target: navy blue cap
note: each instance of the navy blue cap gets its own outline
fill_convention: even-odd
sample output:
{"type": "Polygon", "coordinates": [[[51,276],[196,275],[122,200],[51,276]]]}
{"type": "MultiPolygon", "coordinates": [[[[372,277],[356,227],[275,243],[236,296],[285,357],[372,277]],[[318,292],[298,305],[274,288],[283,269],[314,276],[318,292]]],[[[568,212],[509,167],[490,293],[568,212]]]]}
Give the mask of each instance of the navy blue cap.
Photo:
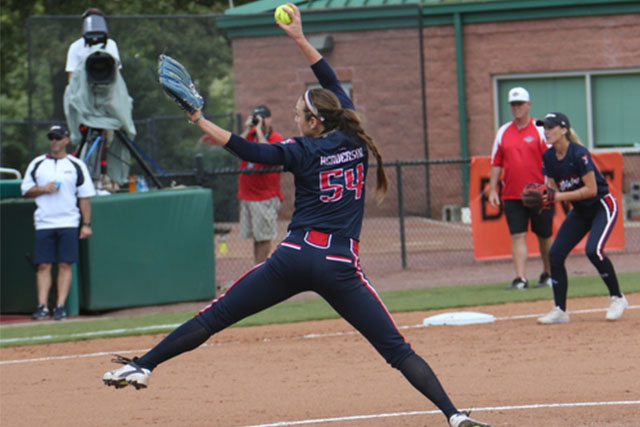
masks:
{"type": "Polygon", "coordinates": [[[537,126],[545,126],[550,127],[561,126],[565,128],[570,129],[570,123],[568,118],[562,113],[557,112],[553,112],[547,114],[544,119],[535,121],[537,126]]]}
{"type": "Polygon", "coordinates": [[[271,117],[271,113],[268,107],[264,105],[260,105],[260,106],[255,107],[252,113],[253,116],[271,117]]]}
{"type": "Polygon", "coordinates": [[[55,125],[51,126],[47,134],[48,138],[49,137],[53,135],[60,137],[65,137],[69,136],[69,131],[66,125],[62,124],[60,125],[55,125]]]}

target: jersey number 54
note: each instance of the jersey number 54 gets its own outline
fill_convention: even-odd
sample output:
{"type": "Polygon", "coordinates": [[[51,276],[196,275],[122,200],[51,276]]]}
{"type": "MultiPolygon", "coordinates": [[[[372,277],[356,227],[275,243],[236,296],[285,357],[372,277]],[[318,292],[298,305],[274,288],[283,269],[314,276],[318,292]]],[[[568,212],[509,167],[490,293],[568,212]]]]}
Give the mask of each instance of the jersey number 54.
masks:
{"type": "Polygon", "coordinates": [[[326,203],[338,201],[343,197],[345,189],[355,192],[354,197],[357,200],[361,198],[363,193],[364,179],[364,168],[362,163],[358,163],[353,169],[347,169],[339,168],[320,172],[319,176],[320,180],[320,189],[324,192],[328,190],[331,194],[326,194],[320,195],[320,200],[326,203]]]}

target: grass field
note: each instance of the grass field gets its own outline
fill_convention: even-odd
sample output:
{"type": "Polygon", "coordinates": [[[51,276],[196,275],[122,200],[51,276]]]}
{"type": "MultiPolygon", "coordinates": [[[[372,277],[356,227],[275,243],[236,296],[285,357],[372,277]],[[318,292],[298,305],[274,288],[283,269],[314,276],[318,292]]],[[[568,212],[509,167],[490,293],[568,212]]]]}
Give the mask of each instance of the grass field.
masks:
{"type": "MultiPolygon", "coordinates": [[[[194,311],[164,312],[160,306],[157,313],[144,316],[111,318],[107,316],[95,319],[82,318],[75,320],[42,324],[37,323],[15,326],[5,326],[0,329],[0,347],[30,345],[46,343],[74,341],[108,337],[140,335],[170,331],[193,315],[194,311]]],[[[548,288],[534,288],[523,291],[505,291],[502,284],[483,284],[464,286],[388,291],[379,293],[391,312],[405,312],[452,308],[460,308],[476,306],[540,300],[552,300],[552,291],[548,288]]],[[[302,300],[288,301],[245,319],[234,326],[253,326],[280,323],[286,323],[337,318],[337,313],[320,297],[302,300]]],[[[569,298],[573,298],[606,295],[606,290],[599,276],[573,277],[569,288],[569,298]]],[[[640,273],[623,273],[618,275],[621,287],[627,294],[640,292],[640,273]]]]}

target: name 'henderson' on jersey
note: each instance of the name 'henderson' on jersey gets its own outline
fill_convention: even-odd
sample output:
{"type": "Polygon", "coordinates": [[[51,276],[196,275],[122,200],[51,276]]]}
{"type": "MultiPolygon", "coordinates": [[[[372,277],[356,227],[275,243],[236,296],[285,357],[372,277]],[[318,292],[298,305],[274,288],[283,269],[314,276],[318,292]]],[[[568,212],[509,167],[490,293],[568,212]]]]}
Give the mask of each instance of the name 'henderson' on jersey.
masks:
{"type": "Polygon", "coordinates": [[[364,157],[363,149],[361,148],[352,150],[333,155],[323,156],[320,159],[320,165],[335,165],[348,162],[357,159],[364,157]]]}

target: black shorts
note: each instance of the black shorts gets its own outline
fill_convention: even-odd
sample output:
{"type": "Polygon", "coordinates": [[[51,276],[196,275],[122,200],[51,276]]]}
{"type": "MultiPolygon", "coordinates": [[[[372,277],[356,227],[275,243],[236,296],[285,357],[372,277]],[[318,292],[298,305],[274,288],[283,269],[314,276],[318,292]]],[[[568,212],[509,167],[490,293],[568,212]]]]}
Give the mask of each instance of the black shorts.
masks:
{"type": "Polygon", "coordinates": [[[511,235],[516,234],[523,233],[528,230],[529,220],[531,221],[531,231],[541,238],[547,238],[552,236],[554,209],[545,209],[539,214],[532,213],[530,210],[524,207],[521,200],[504,200],[504,209],[509,229],[511,235]]]}
{"type": "Polygon", "coordinates": [[[36,230],[35,237],[35,245],[34,264],[51,263],[63,262],[66,263],[75,263],[78,261],[79,245],[79,232],[78,228],[59,228],[53,229],[36,230]]]}

